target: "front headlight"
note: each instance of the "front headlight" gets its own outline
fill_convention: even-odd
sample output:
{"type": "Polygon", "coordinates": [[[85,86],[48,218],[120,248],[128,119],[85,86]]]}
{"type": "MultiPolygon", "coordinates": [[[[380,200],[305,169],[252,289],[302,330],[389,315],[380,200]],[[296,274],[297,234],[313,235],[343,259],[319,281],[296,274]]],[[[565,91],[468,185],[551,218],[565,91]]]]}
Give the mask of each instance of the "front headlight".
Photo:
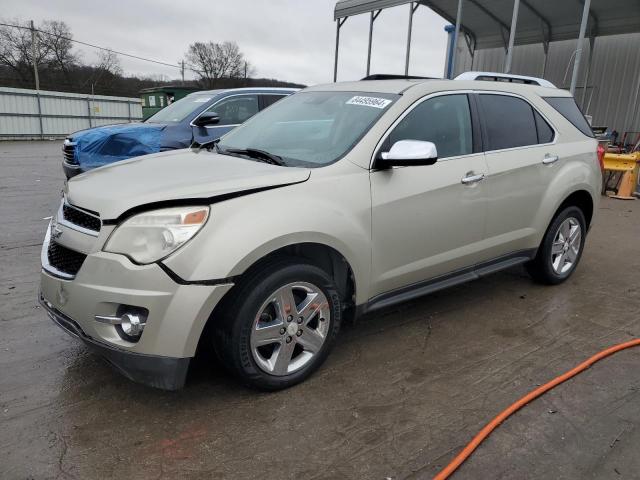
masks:
{"type": "Polygon", "coordinates": [[[104,248],[107,252],[123,254],[140,264],[152,263],[166,257],[194,237],[206,222],[209,214],[209,207],[197,206],[199,207],[180,207],[157,210],[141,213],[126,220],[113,231],[104,248]]]}

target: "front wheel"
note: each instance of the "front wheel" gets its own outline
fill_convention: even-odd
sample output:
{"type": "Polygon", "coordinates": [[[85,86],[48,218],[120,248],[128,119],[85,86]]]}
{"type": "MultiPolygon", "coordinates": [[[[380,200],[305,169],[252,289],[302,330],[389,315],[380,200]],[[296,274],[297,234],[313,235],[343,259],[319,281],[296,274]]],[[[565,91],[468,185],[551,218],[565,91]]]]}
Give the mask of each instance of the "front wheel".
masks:
{"type": "Polygon", "coordinates": [[[225,306],[221,318],[214,319],[217,327],[214,331],[214,345],[226,367],[241,378],[245,384],[265,390],[276,390],[289,387],[304,380],[324,362],[335,341],[341,323],[341,300],[331,277],[319,267],[293,259],[283,259],[269,264],[252,273],[237,286],[225,306]]]}
{"type": "Polygon", "coordinates": [[[584,246],[586,231],[586,223],[582,210],[574,206],[570,206],[559,213],[554,219],[546,232],[535,258],[525,266],[532,278],[538,282],[552,285],[564,282],[575,270],[580,260],[584,246]]]}

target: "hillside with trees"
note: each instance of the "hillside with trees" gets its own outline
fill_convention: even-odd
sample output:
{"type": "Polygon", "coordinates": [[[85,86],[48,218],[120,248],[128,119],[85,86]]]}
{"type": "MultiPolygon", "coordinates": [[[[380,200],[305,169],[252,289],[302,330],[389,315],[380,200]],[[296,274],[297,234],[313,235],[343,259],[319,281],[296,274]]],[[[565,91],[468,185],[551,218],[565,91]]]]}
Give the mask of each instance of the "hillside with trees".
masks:
{"type": "MultiPolygon", "coordinates": [[[[46,20],[33,27],[36,40],[34,49],[32,30],[29,22],[17,19],[0,19],[0,86],[35,89],[34,58],[38,68],[40,90],[46,90],[103,95],[138,97],[140,89],[158,86],[179,84],[182,80],[161,75],[137,76],[128,75],[123,71],[118,53],[105,46],[98,50],[97,60],[87,64],[75,47],[76,41],[69,26],[64,21],[46,20]]],[[[279,80],[253,77],[254,70],[235,42],[195,42],[189,46],[183,62],[172,66],[185,65],[185,69],[193,72],[198,79],[185,81],[184,85],[203,89],[259,86],[302,87],[302,85],[279,80]]]]}

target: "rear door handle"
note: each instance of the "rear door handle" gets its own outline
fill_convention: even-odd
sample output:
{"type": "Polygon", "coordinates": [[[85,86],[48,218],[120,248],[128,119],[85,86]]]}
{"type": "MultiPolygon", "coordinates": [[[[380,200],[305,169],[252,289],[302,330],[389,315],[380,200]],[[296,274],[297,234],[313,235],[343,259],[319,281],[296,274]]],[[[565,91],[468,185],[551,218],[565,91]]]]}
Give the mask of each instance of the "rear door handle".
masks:
{"type": "Polygon", "coordinates": [[[481,181],[485,178],[485,174],[482,173],[478,174],[473,174],[473,172],[469,172],[466,176],[461,179],[461,183],[466,185],[476,183],[481,181]]]}
{"type": "Polygon", "coordinates": [[[544,164],[552,164],[559,160],[559,156],[555,155],[546,154],[542,162],[544,164]]]}

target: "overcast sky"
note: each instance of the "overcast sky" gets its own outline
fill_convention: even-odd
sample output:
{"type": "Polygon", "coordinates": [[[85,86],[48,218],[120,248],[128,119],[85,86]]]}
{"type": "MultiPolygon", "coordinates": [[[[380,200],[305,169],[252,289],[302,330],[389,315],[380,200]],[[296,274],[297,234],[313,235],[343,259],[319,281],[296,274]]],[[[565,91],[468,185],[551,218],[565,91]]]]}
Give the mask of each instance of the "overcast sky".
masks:
{"type": "MultiPolygon", "coordinates": [[[[195,41],[236,41],[247,58],[255,67],[256,76],[274,78],[310,85],[332,81],[335,38],[335,23],[333,19],[334,0],[130,0],[89,1],[85,0],[6,0],[3,15],[38,22],[46,19],[63,20],[69,24],[76,39],[145,57],[178,64],[190,44],[195,41]]],[[[445,21],[422,5],[415,13],[410,74],[442,77],[446,45],[445,21]]],[[[404,73],[404,67],[408,6],[402,5],[382,12],[375,22],[371,73],[404,73]]],[[[340,57],[338,80],[360,79],[365,74],[369,15],[348,18],[341,31],[340,57]]],[[[121,63],[125,72],[141,75],[160,74],[179,79],[179,70],[121,57],[121,63]]],[[[95,52],[85,47],[77,47],[86,63],[95,62],[95,52]]]]}

